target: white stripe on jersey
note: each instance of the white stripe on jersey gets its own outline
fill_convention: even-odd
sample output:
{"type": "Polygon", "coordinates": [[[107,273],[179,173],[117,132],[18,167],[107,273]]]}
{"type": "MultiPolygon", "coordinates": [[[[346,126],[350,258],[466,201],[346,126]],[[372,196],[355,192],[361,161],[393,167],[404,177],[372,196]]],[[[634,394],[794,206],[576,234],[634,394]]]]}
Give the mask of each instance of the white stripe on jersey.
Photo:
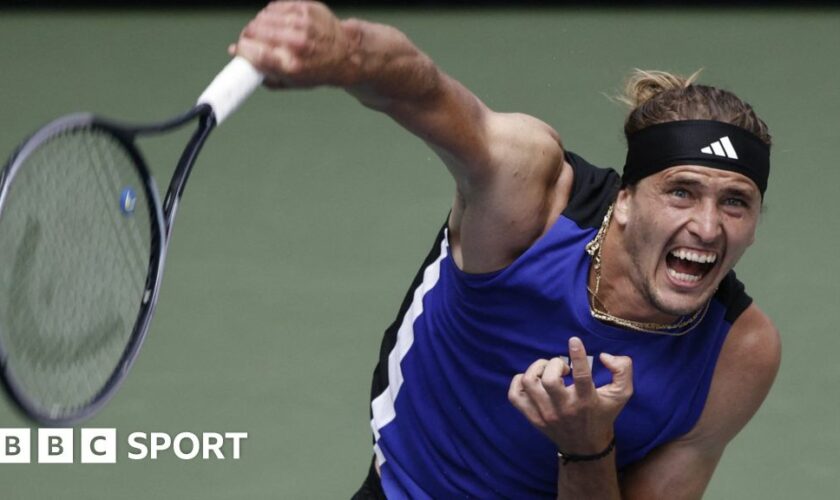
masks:
{"type": "Polygon", "coordinates": [[[381,467],[385,462],[385,458],[380,449],[378,443],[380,437],[379,430],[384,427],[396,417],[394,402],[404,381],[400,363],[410,349],[414,341],[414,322],[423,312],[423,299],[426,293],[436,286],[440,276],[440,263],[447,256],[448,234],[448,229],[441,242],[440,254],[437,259],[424,270],[422,283],[414,291],[413,300],[404,317],[397,333],[397,340],[395,346],[388,356],[388,378],[389,384],[382,393],[371,402],[372,414],[371,426],[375,439],[374,449],[377,464],[381,467]]]}

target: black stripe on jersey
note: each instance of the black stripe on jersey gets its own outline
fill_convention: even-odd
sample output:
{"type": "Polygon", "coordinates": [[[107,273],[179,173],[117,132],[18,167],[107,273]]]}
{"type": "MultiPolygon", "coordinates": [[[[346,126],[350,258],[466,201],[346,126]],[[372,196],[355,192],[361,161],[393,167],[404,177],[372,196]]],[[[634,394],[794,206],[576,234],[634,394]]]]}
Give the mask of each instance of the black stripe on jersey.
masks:
{"type": "MultiPolygon", "coordinates": [[[[441,245],[448,222],[448,214],[446,221],[439,231],[434,243],[431,249],[414,278],[405,296],[396,318],[386,330],[381,344],[378,361],[373,373],[373,378],[371,386],[371,402],[389,386],[388,373],[388,358],[397,341],[397,334],[407,312],[413,301],[415,291],[423,281],[424,271],[441,255],[441,245]]],[[[371,418],[373,417],[371,407],[371,418]]]]}

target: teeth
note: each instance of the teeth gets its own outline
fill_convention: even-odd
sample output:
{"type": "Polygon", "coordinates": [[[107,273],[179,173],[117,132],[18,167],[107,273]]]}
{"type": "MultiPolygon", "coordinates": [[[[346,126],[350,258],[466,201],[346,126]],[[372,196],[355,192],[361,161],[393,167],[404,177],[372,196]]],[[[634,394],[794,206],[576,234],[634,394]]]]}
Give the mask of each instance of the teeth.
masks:
{"type": "Polygon", "coordinates": [[[696,282],[702,278],[699,276],[692,275],[678,272],[670,268],[667,268],[668,273],[673,277],[679,280],[690,282],[696,282]]]}
{"type": "Polygon", "coordinates": [[[715,263],[717,256],[714,252],[706,253],[701,253],[694,251],[683,249],[676,249],[670,252],[673,256],[682,260],[686,260],[701,263],[715,263]]]}

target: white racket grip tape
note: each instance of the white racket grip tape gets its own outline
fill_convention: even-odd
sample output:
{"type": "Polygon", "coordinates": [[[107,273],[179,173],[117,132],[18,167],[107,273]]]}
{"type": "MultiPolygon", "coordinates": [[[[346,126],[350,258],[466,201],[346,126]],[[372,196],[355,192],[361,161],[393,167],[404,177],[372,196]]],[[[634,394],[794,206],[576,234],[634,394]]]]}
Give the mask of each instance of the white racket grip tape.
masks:
{"type": "Polygon", "coordinates": [[[264,75],[254,68],[247,60],[240,56],[235,56],[214,79],[197,100],[198,104],[209,104],[213,110],[217,126],[221,123],[243,103],[262,83],[264,75]]]}

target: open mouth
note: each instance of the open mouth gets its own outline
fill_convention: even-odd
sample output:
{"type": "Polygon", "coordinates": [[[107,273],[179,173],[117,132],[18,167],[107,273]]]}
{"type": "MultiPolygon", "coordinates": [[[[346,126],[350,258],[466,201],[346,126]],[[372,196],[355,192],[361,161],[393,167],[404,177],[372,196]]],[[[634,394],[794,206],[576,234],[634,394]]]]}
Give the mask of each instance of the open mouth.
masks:
{"type": "Polygon", "coordinates": [[[666,266],[668,274],[677,281],[687,283],[694,283],[698,282],[714,267],[718,257],[715,252],[703,251],[687,248],[675,248],[666,255],[666,266]]]}

